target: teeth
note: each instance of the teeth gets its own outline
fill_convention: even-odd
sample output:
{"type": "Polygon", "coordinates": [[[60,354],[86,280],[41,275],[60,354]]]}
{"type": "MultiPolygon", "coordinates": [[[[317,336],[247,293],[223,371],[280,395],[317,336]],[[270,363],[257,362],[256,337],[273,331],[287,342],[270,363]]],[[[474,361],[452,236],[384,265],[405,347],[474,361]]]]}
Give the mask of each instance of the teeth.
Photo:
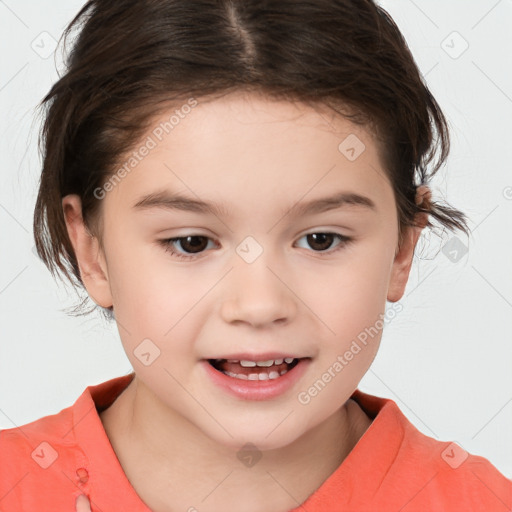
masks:
{"type": "Polygon", "coordinates": [[[248,376],[246,375],[241,374],[237,374],[230,372],[225,372],[225,374],[231,377],[232,377],[244,380],[248,380],[248,376]]]}
{"type": "Polygon", "coordinates": [[[279,373],[276,371],[272,371],[268,374],[264,372],[257,374],[251,374],[247,375],[241,374],[237,374],[227,371],[223,373],[231,377],[240,379],[245,380],[274,380],[285,374],[288,370],[284,369],[279,373]]]}
{"type": "MultiPolygon", "coordinates": [[[[290,364],[295,361],[295,358],[287,357],[288,358],[274,360],[262,361],[237,360],[233,359],[216,359],[217,362],[227,361],[229,363],[239,363],[241,367],[250,368],[269,368],[272,366],[278,366],[283,364],[283,360],[286,364],[290,364]]],[[[287,373],[288,369],[284,368],[279,372],[274,370],[267,372],[255,373],[247,375],[234,373],[229,371],[223,372],[228,376],[244,380],[274,380],[287,373]]]]}
{"type": "Polygon", "coordinates": [[[274,360],[270,360],[266,361],[262,361],[255,363],[260,367],[269,367],[273,365],[274,364],[274,360]]]}
{"type": "Polygon", "coordinates": [[[255,367],[257,363],[253,361],[250,361],[242,360],[238,363],[243,367],[255,367]]]}
{"type": "Polygon", "coordinates": [[[293,362],[294,358],[285,358],[284,360],[280,359],[264,361],[258,361],[258,362],[246,360],[239,360],[241,361],[230,359],[226,362],[233,363],[239,363],[243,367],[269,367],[275,365],[279,365],[283,363],[283,361],[289,364],[293,362]]]}

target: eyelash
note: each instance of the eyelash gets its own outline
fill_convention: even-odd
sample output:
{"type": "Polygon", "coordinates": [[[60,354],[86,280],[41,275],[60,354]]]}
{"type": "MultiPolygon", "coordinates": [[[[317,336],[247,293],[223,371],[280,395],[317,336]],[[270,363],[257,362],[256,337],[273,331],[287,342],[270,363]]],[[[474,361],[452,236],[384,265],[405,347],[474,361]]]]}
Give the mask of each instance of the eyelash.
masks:
{"type": "MultiPolygon", "coordinates": [[[[210,238],[203,235],[193,234],[185,236],[159,240],[159,242],[164,248],[166,252],[170,252],[171,255],[183,260],[190,260],[197,259],[197,255],[206,251],[198,253],[191,253],[189,256],[177,251],[172,250],[172,244],[181,240],[183,240],[189,237],[198,237],[210,239],[210,238]]],[[[307,233],[300,238],[303,238],[315,234],[334,235],[340,242],[334,250],[316,251],[312,251],[321,255],[326,254],[330,255],[344,248],[351,243],[353,239],[349,237],[337,233],[320,231],[316,232],[307,233]]]]}

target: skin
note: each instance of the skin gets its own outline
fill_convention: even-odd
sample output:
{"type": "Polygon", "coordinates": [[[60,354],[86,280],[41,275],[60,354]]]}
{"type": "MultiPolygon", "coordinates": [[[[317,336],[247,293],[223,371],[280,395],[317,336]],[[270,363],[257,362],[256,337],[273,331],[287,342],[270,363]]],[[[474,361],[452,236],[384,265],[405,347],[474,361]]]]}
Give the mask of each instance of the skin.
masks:
{"type": "MultiPolygon", "coordinates": [[[[82,279],[91,298],[102,307],[113,306],[123,347],[136,373],[134,380],[111,406],[99,415],[126,476],[143,501],[154,511],[188,510],[254,512],[284,512],[299,506],[337,469],[372,422],[350,397],[378,352],[381,330],[307,406],[298,402],[297,394],[308,389],[350,346],[359,333],[383,317],[386,301],[396,302],[403,296],[418,238],[427,220],[426,213],[418,218],[418,227],[407,228],[402,245],[398,247],[398,222],[393,190],[381,165],[378,144],[368,131],[327,110],[253,95],[233,94],[211,101],[199,100],[198,104],[102,201],[103,251],[84,225],[79,196],[64,196],[62,203],[68,230],[78,260],[82,279]],[[271,400],[249,401],[233,397],[211,383],[199,360],[242,351],[278,351],[313,358],[305,374],[291,390],[271,400]],[[137,211],[131,207],[143,195],[164,188],[198,199],[220,203],[233,214],[228,217],[159,209],[137,211]],[[359,193],[375,201],[376,211],[353,206],[297,218],[287,214],[296,203],[327,196],[342,190],[359,193]],[[161,239],[198,234],[211,239],[205,249],[186,262],[177,258],[157,242],[161,239]],[[263,248],[263,253],[250,265],[237,254],[236,247],[249,235],[263,248]],[[367,148],[352,162],[337,147],[349,134],[355,134],[367,148]],[[146,367],[133,352],[146,337],[160,349],[160,356],[146,367]],[[337,233],[354,238],[345,245],[334,237],[324,251],[305,235],[313,233],[337,233]],[[236,458],[239,450],[250,441],[263,455],[256,464],[248,468],[236,458]]],[[[430,190],[424,186],[418,190],[417,204],[430,200],[430,190]]],[[[174,251],[190,255],[191,245],[174,243],[174,251]]],[[[168,119],[173,109],[155,120],[155,124],[168,119]]],[[[86,498],[77,510],[89,510],[86,498]]]]}

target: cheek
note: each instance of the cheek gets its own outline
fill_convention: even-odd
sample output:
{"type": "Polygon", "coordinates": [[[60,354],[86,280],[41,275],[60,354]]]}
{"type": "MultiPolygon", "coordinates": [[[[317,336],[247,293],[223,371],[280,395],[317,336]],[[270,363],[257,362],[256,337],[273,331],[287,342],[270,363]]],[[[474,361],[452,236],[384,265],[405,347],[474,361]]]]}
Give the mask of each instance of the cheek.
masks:
{"type": "Polygon", "coordinates": [[[150,324],[161,337],[161,330],[165,327],[160,325],[155,326],[155,322],[160,318],[167,324],[167,330],[176,322],[175,317],[185,314],[189,296],[194,296],[194,283],[189,279],[190,275],[168,260],[164,248],[157,245],[154,240],[142,240],[140,236],[136,236],[127,229],[121,238],[120,234],[123,230],[120,229],[111,235],[108,251],[109,255],[109,279],[117,319],[125,322],[128,330],[135,329],[135,323],[139,331],[150,324]]]}
{"type": "Polygon", "coordinates": [[[370,366],[378,350],[384,326],[386,299],[386,277],[389,267],[385,260],[377,257],[360,258],[337,273],[333,272],[331,279],[324,281],[329,283],[328,292],[321,293],[317,287],[315,293],[308,293],[312,300],[308,305],[322,319],[317,324],[321,330],[318,339],[320,351],[314,375],[305,385],[297,399],[300,406],[304,408],[312,422],[316,422],[319,418],[325,418],[348,399],[370,366]]]}
{"type": "Polygon", "coordinates": [[[215,282],[213,279],[191,279],[190,271],[172,264],[166,264],[165,253],[159,254],[159,248],[144,248],[138,251],[134,250],[129,251],[118,245],[112,253],[112,261],[116,262],[108,273],[112,290],[115,316],[124,349],[135,371],[154,374],[156,368],[178,369],[186,373],[187,369],[180,366],[179,361],[190,361],[190,340],[194,339],[200,329],[201,322],[197,322],[197,305],[215,282]]]}
{"type": "Polygon", "coordinates": [[[385,308],[387,295],[387,288],[390,272],[390,261],[386,260],[385,252],[369,244],[366,248],[361,246],[340,265],[325,268],[325,274],[316,274],[315,279],[307,279],[307,285],[303,290],[302,295],[307,298],[306,302],[314,312],[330,329],[325,329],[325,339],[350,339],[355,336],[366,327],[373,325],[385,308]]]}
{"type": "Polygon", "coordinates": [[[205,292],[204,287],[185,277],[185,273],[169,272],[159,272],[154,268],[140,269],[136,272],[125,273],[120,267],[116,286],[117,296],[114,305],[117,320],[121,322],[131,333],[144,337],[151,337],[164,343],[175,335],[179,328],[189,323],[190,318],[194,316],[194,307],[205,292]]]}

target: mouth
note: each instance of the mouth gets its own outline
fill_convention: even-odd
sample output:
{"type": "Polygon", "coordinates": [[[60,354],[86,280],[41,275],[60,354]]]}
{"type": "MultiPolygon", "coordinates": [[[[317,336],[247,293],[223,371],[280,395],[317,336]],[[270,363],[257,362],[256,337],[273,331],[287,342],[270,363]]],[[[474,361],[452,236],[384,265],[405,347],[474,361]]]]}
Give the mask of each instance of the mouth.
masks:
{"type": "Polygon", "coordinates": [[[207,359],[208,363],[217,371],[235,379],[255,381],[276,380],[291,370],[302,360],[312,359],[308,357],[304,358],[298,358],[286,357],[288,358],[274,359],[263,361],[236,360],[232,359],[207,359]]]}

